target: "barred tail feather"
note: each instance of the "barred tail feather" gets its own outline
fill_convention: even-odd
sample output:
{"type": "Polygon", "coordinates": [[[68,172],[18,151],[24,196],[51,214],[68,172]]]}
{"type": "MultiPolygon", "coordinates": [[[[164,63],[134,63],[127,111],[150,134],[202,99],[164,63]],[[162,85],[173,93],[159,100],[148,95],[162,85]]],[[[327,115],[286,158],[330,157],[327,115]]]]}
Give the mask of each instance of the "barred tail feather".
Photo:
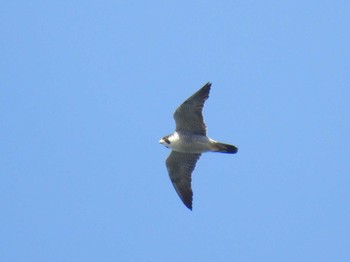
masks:
{"type": "Polygon", "coordinates": [[[222,143],[218,142],[215,142],[214,145],[214,151],[217,152],[225,153],[234,154],[238,152],[238,148],[232,145],[222,143]]]}

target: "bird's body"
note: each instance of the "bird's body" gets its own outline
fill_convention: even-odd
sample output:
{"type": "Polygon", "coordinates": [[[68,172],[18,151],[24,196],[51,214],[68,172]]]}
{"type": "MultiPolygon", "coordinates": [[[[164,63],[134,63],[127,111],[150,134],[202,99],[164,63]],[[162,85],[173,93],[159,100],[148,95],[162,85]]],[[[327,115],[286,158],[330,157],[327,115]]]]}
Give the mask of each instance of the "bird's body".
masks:
{"type": "Polygon", "coordinates": [[[176,122],[176,129],[173,134],[163,137],[159,142],[168,148],[173,149],[166,161],[166,165],[172,182],[176,191],[183,202],[189,209],[192,209],[192,201],[191,174],[194,169],[196,164],[202,153],[211,151],[212,152],[219,152],[233,154],[237,152],[238,150],[235,146],[218,142],[210,138],[206,134],[206,126],[203,119],[202,110],[205,101],[209,96],[209,94],[211,83],[207,83],[198,91],[177,108],[174,114],[174,118],[176,122]]]}
{"type": "Polygon", "coordinates": [[[206,136],[200,135],[194,135],[190,133],[186,132],[184,132],[178,131],[180,132],[175,132],[167,137],[170,143],[165,145],[166,147],[170,148],[175,151],[179,152],[188,153],[202,153],[206,152],[211,151],[211,142],[212,140],[206,136]]]}

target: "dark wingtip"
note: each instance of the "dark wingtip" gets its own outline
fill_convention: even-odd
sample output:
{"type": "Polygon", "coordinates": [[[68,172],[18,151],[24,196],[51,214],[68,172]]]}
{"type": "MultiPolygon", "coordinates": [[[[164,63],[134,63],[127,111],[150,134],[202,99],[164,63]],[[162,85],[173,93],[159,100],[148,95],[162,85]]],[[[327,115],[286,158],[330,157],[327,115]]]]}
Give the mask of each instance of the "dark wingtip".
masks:
{"type": "Polygon", "coordinates": [[[208,98],[209,97],[209,93],[211,88],[211,82],[208,82],[203,86],[201,88],[197,93],[201,92],[201,93],[205,95],[205,98],[208,98]]]}
{"type": "Polygon", "coordinates": [[[188,203],[184,205],[188,208],[188,209],[192,211],[192,203],[188,203]]]}
{"type": "Polygon", "coordinates": [[[190,200],[183,200],[183,202],[186,207],[192,211],[192,196],[190,200]]]}
{"type": "Polygon", "coordinates": [[[212,84],[211,82],[207,82],[202,88],[206,88],[204,87],[210,88],[212,84]]]}

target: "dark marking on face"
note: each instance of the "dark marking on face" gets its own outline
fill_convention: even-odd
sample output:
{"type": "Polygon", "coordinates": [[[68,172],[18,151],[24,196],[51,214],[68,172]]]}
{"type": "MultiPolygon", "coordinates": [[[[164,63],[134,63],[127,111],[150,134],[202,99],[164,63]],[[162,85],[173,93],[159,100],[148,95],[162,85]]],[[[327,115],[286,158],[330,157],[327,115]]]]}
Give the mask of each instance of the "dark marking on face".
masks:
{"type": "Polygon", "coordinates": [[[168,144],[170,144],[170,142],[168,138],[169,137],[164,137],[163,140],[168,144]]]}

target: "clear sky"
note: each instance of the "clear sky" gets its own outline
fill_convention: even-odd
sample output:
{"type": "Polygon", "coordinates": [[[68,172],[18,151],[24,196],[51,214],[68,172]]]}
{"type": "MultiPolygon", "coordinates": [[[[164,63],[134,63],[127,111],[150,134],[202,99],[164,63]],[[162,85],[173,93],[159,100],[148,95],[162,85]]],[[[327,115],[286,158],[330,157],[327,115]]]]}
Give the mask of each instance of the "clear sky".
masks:
{"type": "Polygon", "coordinates": [[[350,1],[344,1],[110,1],[35,1],[2,1],[0,17],[0,261],[108,261],[338,261],[350,261],[350,1]],[[164,163],[170,151],[158,143],[159,139],[174,130],[173,113],[177,106],[209,80],[213,83],[209,100],[205,103],[204,114],[210,137],[240,147],[237,155],[208,153],[202,156],[193,175],[194,202],[192,212],[183,205],[172,186],[164,163]]]}

